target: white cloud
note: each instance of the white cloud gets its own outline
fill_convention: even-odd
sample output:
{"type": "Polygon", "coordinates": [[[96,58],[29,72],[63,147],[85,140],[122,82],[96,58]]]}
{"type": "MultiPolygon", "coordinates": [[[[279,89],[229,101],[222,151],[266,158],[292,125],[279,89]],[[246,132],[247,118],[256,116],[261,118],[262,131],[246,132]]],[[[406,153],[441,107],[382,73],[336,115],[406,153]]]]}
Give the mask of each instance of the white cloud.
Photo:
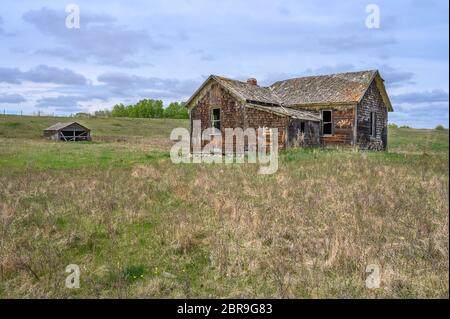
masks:
{"type": "Polygon", "coordinates": [[[70,85],[83,85],[88,83],[88,80],[82,75],[66,68],[61,68],[44,65],[39,65],[27,71],[22,71],[17,68],[0,68],[0,82],[15,84],[19,84],[24,81],[28,81],[36,83],[50,83],[70,85]]]}
{"type": "Polygon", "coordinates": [[[60,44],[55,48],[44,48],[37,50],[37,53],[60,57],[74,61],[84,61],[91,58],[97,63],[116,66],[133,68],[137,67],[139,63],[129,59],[141,50],[163,50],[168,48],[168,46],[157,42],[145,29],[137,30],[131,29],[126,26],[118,24],[115,18],[105,14],[93,14],[83,11],[81,14],[81,25],[79,29],[72,29],[66,28],[65,23],[66,13],[62,10],[56,10],[45,7],[38,10],[33,10],[26,12],[23,16],[23,20],[35,26],[40,32],[53,38],[60,44]]]}

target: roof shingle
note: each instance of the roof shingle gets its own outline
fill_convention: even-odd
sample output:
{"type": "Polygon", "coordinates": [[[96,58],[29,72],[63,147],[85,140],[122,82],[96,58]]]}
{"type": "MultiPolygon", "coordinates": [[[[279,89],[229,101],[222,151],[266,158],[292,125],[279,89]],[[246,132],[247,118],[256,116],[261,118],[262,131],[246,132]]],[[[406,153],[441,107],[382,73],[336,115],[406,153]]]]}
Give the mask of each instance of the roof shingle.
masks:
{"type": "Polygon", "coordinates": [[[269,104],[280,105],[281,101],[277,99],[276,95],[272,91],[269,87],[262,87],[244,82],[236,80],[229,79],[224,77],[217,76],[213,76],[217,81],[230,90],[244,99],[250,101],[255,101],[269,104]]]}
{"type": "Polygon", "coordinates": [[[246,107],[252,108],[272,113],[283,116],[287,116],[298,119],[312,121],[321,122],[321,117],[319,113],[315,111],[294,109],[285,107],[275,106],[264,106],[250,103],[246,103],[246,107]]]}
{"type": "Polygon", "coordinates": [[[362,97],[376,75],[377,71],[373,70],[369,71],[355,72],[336,74],[304,77],[276,82],[271,87],[274,93],[282,100],[284,105],[289,106],[315,104],[340,103],[357,103],[362,97]]]}
{"type": "Polygon", "coordinates": [[[81,127],[85,128],[84,126],[79,124],[80,123],[75,122],[63,123],[59,122],[61,123],[57,123],[43,130],[46,131],[57,131],[67,127],[75,124],[81,127]]]}

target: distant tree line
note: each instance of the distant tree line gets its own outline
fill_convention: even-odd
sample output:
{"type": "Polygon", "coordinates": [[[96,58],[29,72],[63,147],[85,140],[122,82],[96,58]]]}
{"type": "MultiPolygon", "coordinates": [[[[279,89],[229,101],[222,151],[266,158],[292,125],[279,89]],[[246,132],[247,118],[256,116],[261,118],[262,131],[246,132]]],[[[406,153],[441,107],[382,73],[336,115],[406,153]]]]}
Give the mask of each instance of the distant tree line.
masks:
{"type": "Polygon", "coordinates": [[[181,119],[185,119],[189,118],[187,109],[185,107],[185,103],[174,102],[164,109],[163,102],[160,100],[144,99],[133,105],[128,105],[118,104],[114,106],[111,112],[111,117],[119,117],[142,118],[164,118],[181,119]]]}
{"type": "Polygon", "coordinates": [[[165,109],[162,100],[144,99],[135,104],[125,105],[121,103],[116,105],[110,110],[107,109],[103,110],[95,111],[94,114],[82,113],[77,113],[74,117],[118,117],[141,118],[160,118],[183,119],[188,119],[189,115],[184,102],[172,102],[165,109]]]}
{"type": "MultiPolygon", "coordinates": [[[[410,129],[411,127],[407,125],[403,125],[399,126],[397,124],[393,123],[389,123],[388,126],[389,128],[398,129],[396,128],[405,129],[410,129]]],[[[435,130],[441,131],[445,130],[445,127],[442,125],[440,124],[435,127],[435,130]]]]}

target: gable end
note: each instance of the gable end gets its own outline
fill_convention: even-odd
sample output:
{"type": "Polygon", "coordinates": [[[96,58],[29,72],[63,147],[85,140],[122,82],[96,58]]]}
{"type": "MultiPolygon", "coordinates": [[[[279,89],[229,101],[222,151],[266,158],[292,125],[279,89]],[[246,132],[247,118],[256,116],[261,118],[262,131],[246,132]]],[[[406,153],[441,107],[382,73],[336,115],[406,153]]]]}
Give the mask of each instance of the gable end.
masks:
{"type": "Polygon", "coordinates": [[[394,110],[392,104],[388,95],[384,84],[384,80],[381,77],[378,71],[377,71],[374,76],[372,80],[364,93],[358,102],[358,104],[360,104],[366,96],[368,91],[371,87],[374,82],[375,82],[377,88],[382,98],[384,104],[388,111],[389,112],[393,112],[394,110]]]}

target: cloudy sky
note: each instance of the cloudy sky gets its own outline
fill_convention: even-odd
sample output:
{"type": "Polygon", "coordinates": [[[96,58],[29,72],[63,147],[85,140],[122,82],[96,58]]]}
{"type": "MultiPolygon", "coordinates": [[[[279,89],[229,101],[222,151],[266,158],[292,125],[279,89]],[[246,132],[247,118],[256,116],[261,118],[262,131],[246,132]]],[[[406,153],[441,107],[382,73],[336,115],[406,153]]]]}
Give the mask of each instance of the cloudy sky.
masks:
{"type": "Polygon", "coordinates": [[[262,84],[270,84],[278,80],[307,75],[370,69],[379,69],[384,78],[396,112],[390,115],[390,122],[418,127],[435,127],[438,123],[448,126],[449,114],[449,35],[448,0],[365,1],[357,0],[334,1],[260,0],[180,0],[162,1],[142,0],[122,1],[118,0],[100,1],[89,0],[59,1],[32,1],[0,0],[0,109],[12,113],[25,113],[69,114],[81,111],[91,111],[111,107],[118,102],[133,103],[142,98],[158,98],[165,102],[186,100],[210,73],[240,79],[255,77],[262,84]],[[66,28],[66,6],[72,3],[80,8],[80,28],[66,28]],[[366,28],[367,15],[366,7],[370,4],[377,4],[380,10],[380,28],[366,28]]]}

